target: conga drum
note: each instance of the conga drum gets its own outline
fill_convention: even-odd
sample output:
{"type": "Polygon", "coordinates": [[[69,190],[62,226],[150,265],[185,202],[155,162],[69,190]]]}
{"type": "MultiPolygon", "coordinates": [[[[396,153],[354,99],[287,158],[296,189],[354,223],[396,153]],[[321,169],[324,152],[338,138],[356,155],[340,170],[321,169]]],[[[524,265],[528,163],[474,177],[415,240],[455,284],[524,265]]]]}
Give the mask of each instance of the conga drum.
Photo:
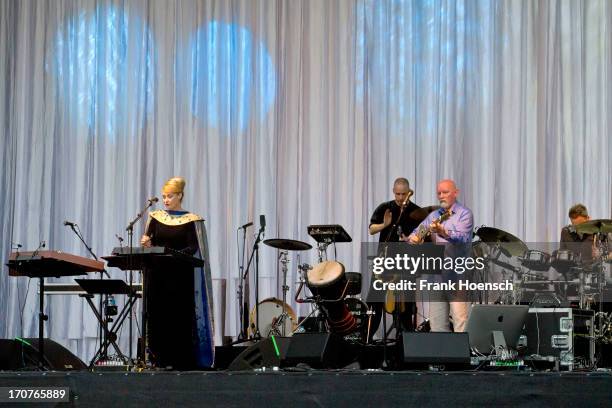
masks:
{"type": "Polygon", "coordinates": [[[307,285],[315,297],[315,301],[320,309],[325,315],[331,332],[341,335],[346,335],[356,330],[357,326],[356,320],[349,310],[344,300],[347,291],[348,285],[344,267],[341,263],[334,261],[325,261],[316,265],[307,272],[307,285]]]}

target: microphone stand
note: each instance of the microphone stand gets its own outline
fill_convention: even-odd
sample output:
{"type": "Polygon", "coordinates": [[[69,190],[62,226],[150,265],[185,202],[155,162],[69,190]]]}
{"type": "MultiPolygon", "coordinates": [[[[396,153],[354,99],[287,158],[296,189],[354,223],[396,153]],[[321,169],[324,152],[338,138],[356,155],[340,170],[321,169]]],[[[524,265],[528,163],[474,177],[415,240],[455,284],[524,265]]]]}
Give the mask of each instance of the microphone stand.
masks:
{"type": "MultiPolygon", "coordinates": [[[[401,330],[401,325],[400,318],[401,308],[397,294],[394,293],[394,309],[392,313],[393,321],[392,326],[387,333],[386,320],[386,312],[384,303],[381,312],[382,316],[383,334],[383,362],[382,366],[384,370],[389,368],[389,363],[387,353],[387,344],[390,332],[394,327],[396,331],[396,343],[399,338],[399,334],[401,330]]],[[[404,211],[410,198],[414,194],[410,191],[400,208],[400,212],[392,227],[383,243],[383,251],[379,251],[379,255],[382,256],[387,257],[387,252],[389,244],[389,241],[398,228],[401,228],[399,224],[401,220],[404,211]]]]}
{"type": "MultiPolygon", "coordinates": [[[[45,371],[44,359],[45,361],[44,344],[44,322],[48,320],[48,315],[45,315],[44,310],[44,277],[39,275],[39,293],[38,336],[38,367],[40,371],[45,371]]],[[[40,249],[45,247],[45,241],[41,241],[37,249],[31,254],[30,260],[34,259],[37,256],[40,249]]]]}
{"type": "MultiPolygon", "coordinates": [[[[99,260],[97,256],[93,251],[91,247],[89,246],[88,245],[82,236],[79,229],[77,224],[70,223],[69,225],[71,229],[77,236],[84,245],[88,251],[93,257],[95,260],[99,260]],[[76,226],[77,228],[74,227],[76,226]]],[[[110,277],[106,270],[103,271],[99,273],[104,274],[109,278],[111,278],[110,277]]]]}
{"type": "MultiPolygon", "coordinates": [[[[133,227],[142,217],[145,212],[158,200],[156,199],[150,199],[145,206],[128,225],[126,228],[128,235],[128,240],[129,250],[127,263],[129,268],[129,278],[130,296],[136,296],[136,294],[133,290],[133,227]]],[[[146,300],[144,279],[144,275],[143,273],[142,292],[142,298],[143,302],[142,311],[143,318],[142,325],[143,329],[142,333],[143,339],[142,349],[141,351],[144,357],[146,357],[145,349],[146,343],[146,300]]],[[[133,313],[130,309],[129,330],[129,354],[130,366],[133,366],[133,313]]],[[[141,361],[146,364],[145,358],[141,361]]]]}
{"type": "Polygon", "coordinates": [[[243,248],[241,260],[239,267],[239,285],[238,289],[239,311],[240,332],[237,339],[239,343],[247,339],[248,327],[248,306],[246,302],[244,291],[244,282],[246,278],[246,274],[244,272],[244,249],[246,245],[246,228],[241,228],[243,231],[243,243],[242,248],[243,248]]]}
{"type": "Polygon", "coordinates": [[[256,313],[255,328],[253,338],[255,340],[261,339],[261,335],[259,329],[259,267],[258,269],[259,261],[259,256],[258,254],[259,244],[261,241],[261,236],[264,231],[264,228],[260,228],[251,253],[244,276],[245,281],[247,279],[253,257],[255,255],[255,315],[256,313]]]}

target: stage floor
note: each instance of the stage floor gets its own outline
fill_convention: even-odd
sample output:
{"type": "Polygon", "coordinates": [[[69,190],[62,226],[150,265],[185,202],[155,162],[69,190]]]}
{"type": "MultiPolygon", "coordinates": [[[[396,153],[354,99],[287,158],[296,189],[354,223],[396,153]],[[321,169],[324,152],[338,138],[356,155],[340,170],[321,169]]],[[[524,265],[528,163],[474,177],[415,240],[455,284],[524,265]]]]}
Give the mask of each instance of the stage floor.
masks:
{"type": "Polygon", "coordinates": [[[69,387],[71,402],[62,405],[91,407],[126,406],[253,406],[322,406],[326,407],[347,406],[355,407],[370,406],[562,406],[610,406],[612,394],[612,372],[552,372],[480,371],[444,372],[414,371],[315,370],[304,372],[227,372],[143,372],[139,373],[111,372],[0,372],[0,387],[69,387]]]}

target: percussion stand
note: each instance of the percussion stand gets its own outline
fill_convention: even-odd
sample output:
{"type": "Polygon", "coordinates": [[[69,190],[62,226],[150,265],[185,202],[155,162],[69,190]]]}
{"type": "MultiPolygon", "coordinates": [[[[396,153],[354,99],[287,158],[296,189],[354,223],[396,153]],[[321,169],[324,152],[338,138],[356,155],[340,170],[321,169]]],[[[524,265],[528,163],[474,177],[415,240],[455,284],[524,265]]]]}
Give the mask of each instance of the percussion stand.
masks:
{"type": "MultiPolygon", "coordinates": [[[[300,322],[298,324],[294,331],[294,332],[298,330],[307,320],[310,317],[319,310],[318,304],[316,302],[313,298],[306,297],[304,298],[299,298],[307,279],[307,271],[313,268],[306,263],[297,266],[300,271],[301,271],[298,289],[297,289],[294,300],[299,304],[305,303],[309,303],[313,305],[312,309],[308,315],[300,322]]],[[[321,311],[318,317],[321,324],[321,311]]],[[[321,328],[320,326],[320,331],[322,331],[321,328]]]]}
{"type": "Polygon", "coordinates": [[[608,257],[609,251],[607,237],[607,233],[599,232],[594,239],[596,239],[596,243],[599,256],[599,261],[593,266],[598,268],[598,274],[597,278],[599,301],[599,308],[598,312],[599,318],[599,327],[602,327],[603,321],[603,306],[604,298],[603,300],[604,287],[606,283],[605,278],[605,266],[604,266],[607,255],[608,257]]]}
{"type": "Polygon", "coordinates": [[[318,252],[318,259],[319,263],[324,261],[323,260],[324,254],[327,261],[327,247],[332,243],[332,239],[327,238],[322,242],[318,242],[317,246],[318,252]]]}

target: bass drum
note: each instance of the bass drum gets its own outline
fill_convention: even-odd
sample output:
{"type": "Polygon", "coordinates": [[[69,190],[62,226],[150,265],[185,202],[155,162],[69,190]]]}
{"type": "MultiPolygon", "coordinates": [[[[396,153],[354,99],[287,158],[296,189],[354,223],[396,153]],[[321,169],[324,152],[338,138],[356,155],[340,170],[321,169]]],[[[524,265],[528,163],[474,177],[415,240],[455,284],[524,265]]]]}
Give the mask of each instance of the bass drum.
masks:
{"type": "MultiPolygon", "coordinates": [[[[283,334],[282,329],[284,325],[285,331],[285,336],[291,336],[297,325],[297,320],[295,312],[289,305],[285,304],[285,308],[287,315],[283,322],[278,322],[283,312],[283,302],[276,298],[267,298],[259,303],[259,327],[260,335],[265,338],[270,337],[270,335],[280,336],[283,334]]],[[[254,335],[257,316],[255,306],[250,313],[249,328],[249,335],[254,335]]]]}

